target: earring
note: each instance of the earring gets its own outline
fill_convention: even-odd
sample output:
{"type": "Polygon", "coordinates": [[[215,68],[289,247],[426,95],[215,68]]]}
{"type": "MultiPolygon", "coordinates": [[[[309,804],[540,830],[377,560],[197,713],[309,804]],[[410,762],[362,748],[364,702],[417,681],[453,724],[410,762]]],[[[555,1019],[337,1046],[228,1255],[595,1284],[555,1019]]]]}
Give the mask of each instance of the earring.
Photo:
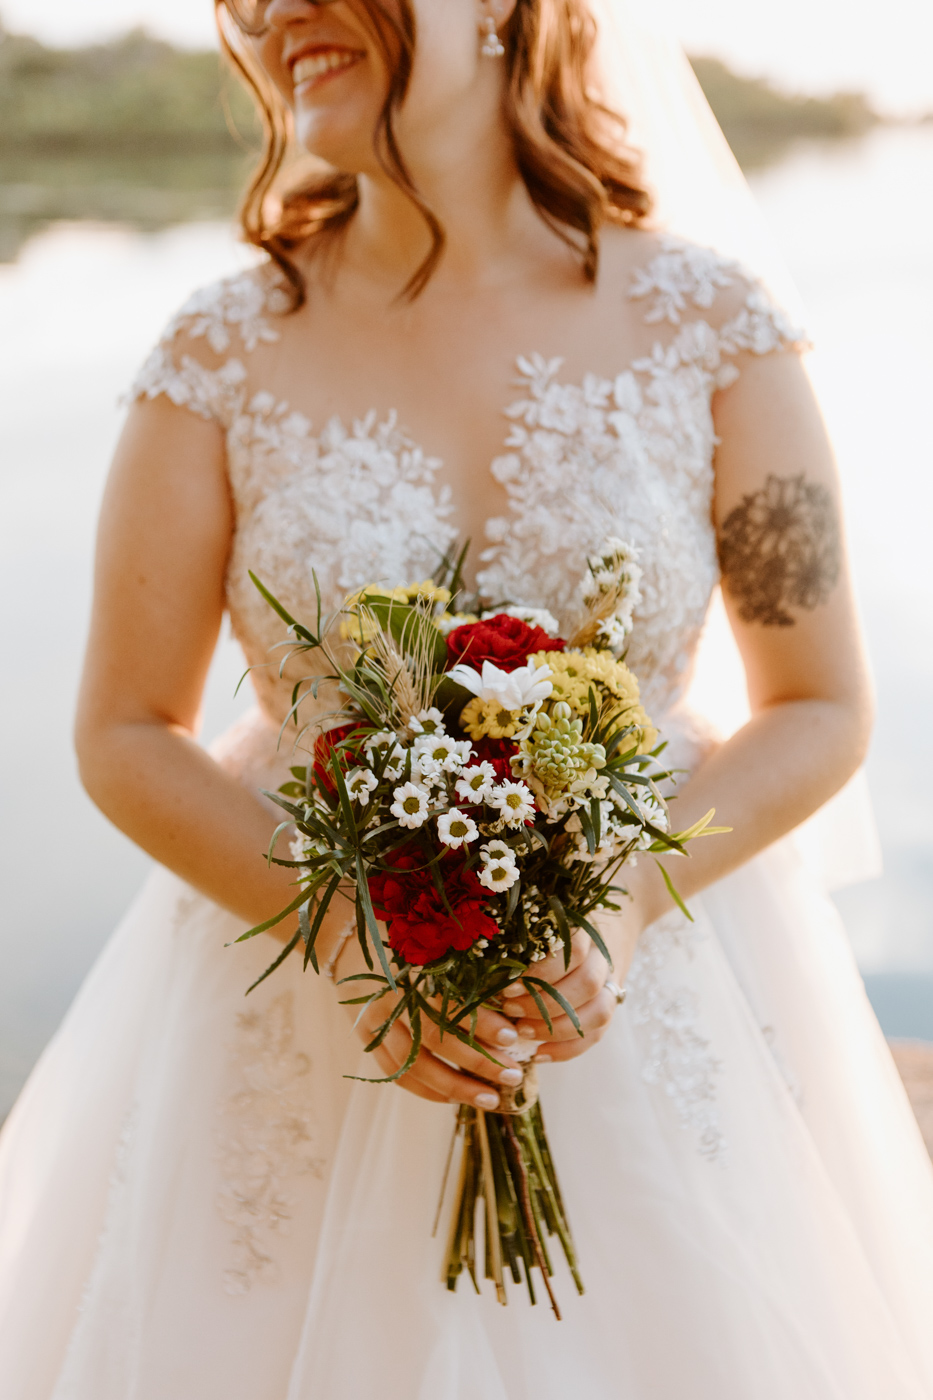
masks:
{"type": "Polygon", "coordinates": [[[482,23],[484,34],[480,51],[483,56],[498,58],[504,56],[505,50],[498,36],[495,18],[490,15],[485,17],[482,23]]]}

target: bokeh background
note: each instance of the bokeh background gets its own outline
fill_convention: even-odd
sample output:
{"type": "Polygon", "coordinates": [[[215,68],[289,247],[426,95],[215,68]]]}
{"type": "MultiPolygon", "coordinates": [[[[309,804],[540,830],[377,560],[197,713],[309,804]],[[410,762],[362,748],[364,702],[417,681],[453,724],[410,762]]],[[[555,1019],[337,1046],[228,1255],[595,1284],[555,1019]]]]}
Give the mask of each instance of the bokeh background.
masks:
{"type": "MultiPolygon", "coordinates": [[[[118,399],[167,318],[191,290],[246,263],[230,222],[255,138],[248,107],[219,67],[210,0],[0,0],[0,827],[0,1120],[146,870],[147,860],[98,814],[79,789],[69,731],[88,612],[95,515],[121,415],[118,399]]],[[[798,281],[820,349],[814,368],[842,465],[857,579],[878,686],[880,719],[867,768],[886,865],[883,877],[841,891],[836,897],[883,1026],[891,1037],[933,1041],[933,432],[933,5],[919,0],[673,0],[672,8],[694,65],[798,281]]],[[[242,661],[227,638],[218,650],[205,705],[204,738],[217,734],[248,702],[232,698],[242,661]]]]}

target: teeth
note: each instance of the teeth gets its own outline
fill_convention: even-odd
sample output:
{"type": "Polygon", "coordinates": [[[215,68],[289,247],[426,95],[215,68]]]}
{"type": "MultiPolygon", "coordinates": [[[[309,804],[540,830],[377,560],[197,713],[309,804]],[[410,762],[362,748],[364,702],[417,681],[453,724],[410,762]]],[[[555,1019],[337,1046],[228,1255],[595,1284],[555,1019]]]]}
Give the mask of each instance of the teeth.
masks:
{"type": "Polygon", "coordinates": [[[330,50],[303,57],[293,65],[293,81],[296,86],[320,76],[334,69],[348,66],[355,61],[356,55],[347,51],[330,50]]]}

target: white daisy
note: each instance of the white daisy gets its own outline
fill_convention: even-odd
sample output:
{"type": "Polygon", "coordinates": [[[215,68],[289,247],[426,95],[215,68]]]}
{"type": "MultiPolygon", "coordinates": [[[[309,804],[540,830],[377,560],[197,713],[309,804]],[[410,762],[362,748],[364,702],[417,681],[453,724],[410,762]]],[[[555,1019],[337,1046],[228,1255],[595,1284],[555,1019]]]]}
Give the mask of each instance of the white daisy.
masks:
{"type": "Polygon", "coordinates": [[[506,842],[499,840],[493,840],[480,848],[481,855],[486,862],[493,863],[515,863],[516,858],[513,850],[506,842]]]}
{"type": "Polygon", "coordinates": [[[524,782],[505,782],[494,789],[489,800],[492,805],[497,808],[507,825],[516,826],[523,824],[526,819],[533,816],[535,812],[534,798],[531,790],[524,782]]]}
{"type": "Polygon", "coordinates": [[[466,801],[479,804],[486,800],[495,782],[495,769],[491,763],[485,761],[465,768],[456,784],[456,793],[466,801]]]}
{"type": "Polygon", "coordinates": [[[425,773],[437,770],[427,765],[435,765],[444,772],[459,772],[463,765],[465,755],[470,753],[469,741],[458,741],[441,734],[426,734],[417,738],[414,743],[414,751],[420,767],[425,773]]]}
{"type": "Polygon", "coordinates": [[[408,722],[408,728],[415,734],[443,734],[445,725],[442,712],[436,708],[422,709],[418,715],[410,718],[408,722]]]}
{"type": "Polygon", "coordinates": [[[384,777],[390,780],[399,777],[404,770],[407,750],[399,744],[396,734],[391,731],[380,731],[366,738],[364,745],[370,765],[377,768],[387,753],[388,755],[384,770],[384,777]]]}
{"type": "Polygon", "coordinates": [[[519,878],[519,871],[514,862],[490,862],[484,865],[479,875],[480,883],[485,887],[496,892],[501,892],[509,889],[519,878]]]}
{"type": "Polygon", "coordinates": [[[455,809],[440,816],[437,821],[438,836],[443,843],[455,849],[476,839],[479,833],[476,824],[467,814],[455,809]]]}
{"type": "Polygon", "coordinates": [[[357,767],[347,774],[345,781],[351,797],[356,799],[364,806],[368,804],[370,795],[378,786],[378,781],[375,775],[371,770],[357,767]]]}
{"type": "Polygon", "coordinates": [[[391,813],[397,818],[402,826],[412,829],[420,827],[428,817],[429,794],[425,788],[413,782],[408,782],[394,789],[394,802],[390,808],[391,813]]]}

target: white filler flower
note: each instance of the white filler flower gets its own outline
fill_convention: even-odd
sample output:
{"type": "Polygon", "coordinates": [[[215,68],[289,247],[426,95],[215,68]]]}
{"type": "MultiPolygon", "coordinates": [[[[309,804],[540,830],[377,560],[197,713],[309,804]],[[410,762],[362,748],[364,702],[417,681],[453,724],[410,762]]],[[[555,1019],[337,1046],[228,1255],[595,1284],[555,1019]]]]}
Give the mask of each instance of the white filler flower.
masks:
{"type": "Polygon", "coordinates": [[[462,663],[455,666],[448,673],[452,680],[486,702],[494,701],[507,711],[516,712],[548,697],[554,689],[549,678],[554,674],[547,664],[537,667],[527,664],[510,672],[505,672],[488,660],[483,662],[482,672],[462,663]]]}
{"type": "Polygon", "coordinates": [[[395,800],[390,809],[391,813],[398,818],[401,825],[407,828],[414,829],[422,826],[428,815],[429,794],[424,788],[412,782],[408,782],[393,791],[395,800]]]}
{"type": "Polygon", "coordinates": [[[464,843],[474,841],[479,833],[477,825],[470,817],[458,810],[452,810],[440,816],[437,821],[438,836],[443,843],[455,849],[460,848],[464,843]]]}

